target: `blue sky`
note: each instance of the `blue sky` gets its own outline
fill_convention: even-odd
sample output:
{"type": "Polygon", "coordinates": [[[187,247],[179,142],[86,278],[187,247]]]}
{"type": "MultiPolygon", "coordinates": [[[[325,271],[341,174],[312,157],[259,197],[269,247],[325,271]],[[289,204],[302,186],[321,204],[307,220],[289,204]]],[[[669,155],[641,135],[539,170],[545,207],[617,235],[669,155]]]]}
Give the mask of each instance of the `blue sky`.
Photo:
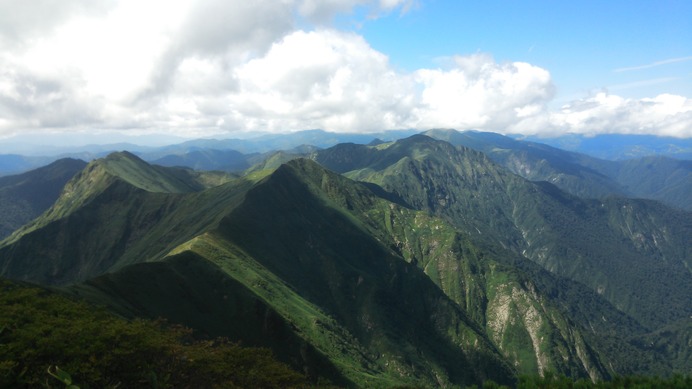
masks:
{"type": "Polygon", "coordinates": [[[426,129],[438,127],[540,135],[622,133],[692,137],[692,1],[546,1],[338,0],[0,0],[0,141],[16,139],[64,139],[69,142],[85,142],[100,136],[109,139],[163,135],[181,138],[246,136],[251,133],[280,133],[317,128],[340,132],[377,132],[390,129],[426,129]]]}
{"type": "MultiPolygon", "coordinates": [[[[455,55],[479,52],[490,53],[498,61],[524,61],[549,70],[560,94],[569,97],[581,97],[586,93],[603,88],[619,90],[623,96],[637,98],[649,97],[661,93],[673,93],[692,96],[692,1],[682,1],[438,1],[420,2],[417,7],[404,14],[393,12],[384,17],[363,23],[358,30],[374,48],[388,54],[393,65],[412,71],[424,67],[444,66],[442,59],[455,55]]],[[[338,21],[345,28],[355,28],[348,17],[338,21]]]]}

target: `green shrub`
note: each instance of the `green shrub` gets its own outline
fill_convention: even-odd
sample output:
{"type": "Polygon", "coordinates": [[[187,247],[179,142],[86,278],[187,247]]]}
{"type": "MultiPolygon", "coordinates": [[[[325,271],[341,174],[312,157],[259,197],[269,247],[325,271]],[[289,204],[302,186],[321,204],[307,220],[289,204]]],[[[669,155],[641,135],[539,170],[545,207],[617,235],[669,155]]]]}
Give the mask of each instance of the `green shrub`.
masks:
{"type": "Polygon", "coordinates": [[[277,388],[302,386],[306,384],[306,378],[275,360],[269,350],[243,347],[223,339],[208,341],[195,340],[190,330],[180,326],[167,325],[161,321],[138,320],[128,321],[114,316],[104,309],[98,308],[34,287],[22,286],[0,279],[0,387],[31,387],[130,388],[195,388],[232,387],[277,388]]]}

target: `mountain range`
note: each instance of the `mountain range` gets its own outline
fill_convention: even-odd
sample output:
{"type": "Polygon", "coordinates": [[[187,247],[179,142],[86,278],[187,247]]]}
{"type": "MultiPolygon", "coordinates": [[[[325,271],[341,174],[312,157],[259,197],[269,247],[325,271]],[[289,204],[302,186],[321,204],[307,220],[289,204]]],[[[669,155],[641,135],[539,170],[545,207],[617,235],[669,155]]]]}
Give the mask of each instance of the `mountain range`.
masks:
{"type": "Polygon", "coordinates": [[[272,348],[277,357],[315,380],[326,378],[336,385],[354,387],[481,385],[487,379],[510,385],[521,375],[556,373],[597,381],[625,374],[692,374],[692,346],[692,215],[689,210],[689,163],[655,159],[648,163],[659,174],[646,175],[647,164],[604,160],[493,134],[434,130],[395,141],[339,144],[326,148],[306,147],[285,152],[245,154],[202,149],[176,161],[186,166],[204,160],[236,167],[212,171],[154,165],[129,152],[117,152],[75,168],[58,195],[46,195],[53,205],[0,242],[0,276],[43,285],[70,296],[100,304],[125,317],[163,317],[194,329],[201,336],[223,336],[246,344],[272,348]],[[657,201],[630,198],[653,190],[662,179],[669,206],[657,201]],[[641,186],[629,180],[638,175],[641,186]]]}

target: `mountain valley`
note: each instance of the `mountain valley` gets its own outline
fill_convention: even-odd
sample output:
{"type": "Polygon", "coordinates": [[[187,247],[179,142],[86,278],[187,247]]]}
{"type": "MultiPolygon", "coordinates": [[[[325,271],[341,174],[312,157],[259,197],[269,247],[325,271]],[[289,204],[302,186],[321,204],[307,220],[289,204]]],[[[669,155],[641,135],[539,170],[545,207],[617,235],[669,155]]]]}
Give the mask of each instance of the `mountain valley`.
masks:
{"type": "MultiPolygon", "coordinates": [[[[688,163],[669,163],[665,198],[673,207],[651,200],[632,199],[632,179],[643,163],[607,161],[528,143],[485,135],[436,131],[388,142],[354,143],[237,158],[237,154],[200,153],[206,161],[225,161],[223,165],[168,167],[148,163],[130,152],[113,153],[79,168],[41,215],[19,227],[0,244],[0,277],[47,286],[69,296],[105,306],[122,317],[162,318],[191,327],[199,336],[228,338],[246,345],[269,347],[279,359],[316,381],[325,378],[337,386],[364,387],[481,385],[487,379],[512,386],[520,375],[557,373],[597,382],[625,374],[663,375],[691,374],[692,284],[692,215],[689,211],[688,163]]],[[[662,186],[656,182],[641,190],[650,193],[662,186]]]]}

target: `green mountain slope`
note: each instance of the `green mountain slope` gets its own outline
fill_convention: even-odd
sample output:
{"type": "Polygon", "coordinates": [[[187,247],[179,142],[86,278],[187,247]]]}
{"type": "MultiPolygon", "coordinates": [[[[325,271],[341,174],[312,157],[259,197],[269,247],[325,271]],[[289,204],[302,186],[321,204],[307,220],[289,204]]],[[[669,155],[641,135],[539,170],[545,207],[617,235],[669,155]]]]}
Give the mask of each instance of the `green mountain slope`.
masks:
{"type": "Polygon", "coordinates": [[[625,195],[629,194],[628,190],[608,173],[617,166],[616,162],[601,160],[573,152],[569,152],[539,143],[524,141],[520,141],[494,133],[476,132],[460,132],[453,130],[438,130],[425,131],[425,134],[437,139],[446,141],[454,145],[468,147],[483,152],[497,163],[505,167],[514,173],[532,181],[547,181],[570,193],[587,198],[600,198],[611,195],[625,195]]]}
{"type": "Polygon", "coordinates": [[[61,159],[51,164],[19,175],[0,177],[0,239],[4,238],[20,227],[38,216],[51,206],[57,199],[65,183],[87,165],[85,161],[70,159],[61,159]]]}
{"type": "MultiPolygon", "coordinates": [[[[226,275],[235,279],[296,328],[299,335],[330,360],[347,380],[363,386],[421,385],[480,382],[486,377],[505,382],[512,373],[502,362],[491,344],[458,307],[445,297],[425,275],[399,258],[371,237],[347,214],[334,205],[322,192],[330,176],[315,164],[302,160],[285,165],[248,192],[243,202],[223,219],[216,231],[200,236],[176,249],[172,255],[194,255],[218,266],[226,275]]],[[[335,183],[331,190],[350,190],[335,183]]]]}
{"type": "Polygon", "coordinates": [[[377,184],[415,209],[425,210],[442,217],[471,235],[474,241],[498,244],[539,264],[549,271],[585,284],[605,297],[619,309],[631,315],[651,329],[692,314],[692,274],[689,270],[691,254],[687,241],[692,234],[690,227],[691,214],[669,210],[664,207],[653,210],[653,204],[632,200],[629,207],[613,202],[586,201],[569,195],[546,183],[533,183],[509,173],[478,152],[464,148],[458,148],[422,135],[376,147],[356,146],[367,158],[363,164],[349,164],[347,159],[340,158],[341,148],[328,149],[315,155],[319,162],[352,178],[377,184]],[[630,229],[624,229],[614,219],[632,210],[630,229]]]}
{"type": "MultiPolygon", "coordinates": [[[[383,386],[410,384],[480,383],[487,378],[509,383],[513,373],[481,330],[418,269],[408,264],[367,234],[354,219],[329,202],[315,182],[326,172],[312,162],[298,161],[294,165],[307,164],[303,167],[286,165],[256,184],[241,180],[204,191],[185,194],[146,192],[118,178],[65,216],[23,235],[0,249],[0,259],[5,276],[48,283],[66,284],[109,273],[77,289],[84,295],[101,295],[100,301],[123,302],[116,304],[124,311],[150,315],[166,306],[160,299],[156,304],[145,305],[152,275],[131,276],[146,265],[140,262],[162,261],[164,268],[175,267],[176,258],[193,258],[195,268],[213,265],[222,277],[220,288],[230,282],[243,287],[246,295],[260,301],[284,323],[294,344],[306,344],[298,350],[315,349],[314,356],[300,352],[301,363],[311,366],[310,358],[331,366],[348,381],[363,386],[383,386]],[[128,309],[123,301],[133,295],[137,297],[128,309]],[[114,219],[116,210],[125,215],[121,221],[114,219]],[[132,285],[132,279],[142,279],[143,286],[132,285]],[[64,235],[66,239],[45,239],[64,235]]],[[[198,290],[202,301],[209,301],[217,287],[206,293],[198,286],[209,279],[195,278],[191,269],[180,280],[184,290],[198,290]]],[[[178,303],[167,312],[173,317],[178,303]]],[[[162,275],[178,273],[161,269],[162,275]]],[[[222,335],[235,336],[226,329],[222,335]]],[[[216,329],[227,327],[217,322],[216,329]]],[[[261,328],[261,322],[251,322],[261,328]]]]}
{"type": "MultiPolygon", "coordinates": [[[[208,210],[220,202],[231,201],[238,192],[224,190],[224,184],[205,191],[192,192],[197,188],[203,188],[205,183],[217,184],[228,180],[224,177],[219,178],[215,173],[200,174],[185,170],[150,166],[130,153],[119,153],[93,162],[67,183],[56,203],[41,216],[17,231],[0,244],[0,256],[6,258],[0,265],[0,274],[15,279],[29,280],[46,284],[65,284],[83,280],[129,264],[143,261],[150,257],[167,253],[170,249],[191,238],[219,216],[208,210]],[[153,190],[147,191],[134,184],[153,190]],[[162,192],[167,188],[174,193],[162,192]],[[188,198],[179,192],[188,193],[188,198]]],[[[242,188],[244,184],[232,182],[232,186],[242,188]]]]}
{"type": "Polygon", "coordinates": [[[689,215],[671,210],[656,203],[629,200],[587,201],[570,196],[547,183],[534,184],[505,170],[480,153],[419,135],[398,142],[368,146],[348,144],[315,153],[313,158],[346,174],[332,173],[311,160],[295,159],[272,171],[269,165],[242,178],[151,166],[123,152],[95,162],[67,184],[58,202],[32,225],[0,243],[0,276],[62,286],[73,294],[104,304],[124,316],[166,317],[207,334],[273,348],[279,358],[315,378],[323,375],[339,385],[364,387],[469,385],[488,379],[512,384],[517,374],[556,372],[597,380],[625,373],[669,374],[682,369],[688,357],[680,345],[687,337],[685,317],[689,316],[689,248],[683,243],[689,232],[689,215]],[[655,349],[647,345],[650,339],[663,339],[655,349]],[[656,285],[663,277],[673,284],[656,285]],[[659,338],[667,328],[674,335],[659,338]]]}
{"type": "Polygon", "coordinates": [[[460,132],[452,130],[431,130],[424,133],[434,138],[446,141],[458,146],[465,146],[485,153],[496,162],[513,172],[532,181],[547,181],[574,195],[587,198],[602,198],[615,195],[651,199],[660,201],[668,205],[692,211],[692,164],[688,161],[656,156],[616,161],[604,160],[573,152],[558,149],[544,144],[526,141],[519,141],[499,134],[478,132],[460,132]]]}

